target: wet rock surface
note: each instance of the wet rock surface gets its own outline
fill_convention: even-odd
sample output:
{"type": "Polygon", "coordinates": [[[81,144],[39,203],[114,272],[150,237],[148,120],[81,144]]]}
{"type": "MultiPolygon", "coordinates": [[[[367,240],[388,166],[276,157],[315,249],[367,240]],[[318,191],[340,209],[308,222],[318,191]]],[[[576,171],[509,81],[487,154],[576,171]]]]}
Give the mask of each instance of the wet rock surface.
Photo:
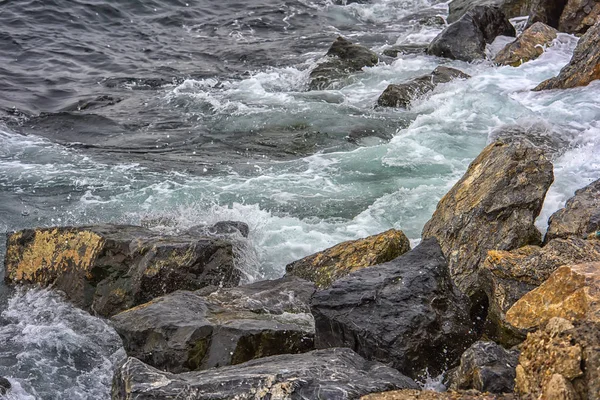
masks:
{"type": "Polygon", "coordinates": [[[516,36],[516,32],[514,28],[501,10],[495,7],[483,6],[476,6],[466,13],[457,21],[453,23],[432,40],[428,48],[427,53],[436,56],[465,61],[474,61],[486,58],[485,51],[486,43],[492,43],[496,37],[500,35],[507,36],[516,36]]]}
{"type": "Polygon", "coordinates": [[[473,390],[467,391],[456,391],[440,392],[425,390],[413,390],[408,389],[404,390],[393,391],[368,395],[361,398],[361,400],[518,400],[517,396],[513,394],[501,394],[481,393],[473,390]]]}
{"type": "Polygon", "coordinates": [[[5,378],[0,376],[0,395],[5,395],[9,392],[12,387],[12,386],[9,380],[5,378]]]}
{"type": "Polygon", "coordinates": [[[502,125],[490,132],[489,137],[490,142],[499,141],[506,143],[517,141],[527,141],[544,152],[547,157],[554,158],[564,153],[569,147],[569,143],[568,139],[564,133],[556,131],[554,127],[540,121],[528,121],[528,123],[510,124],[502,125]]]}
{"type": "Polygon", "coordinates": [[[239,283],[241,272],[234,267],[232,245],[227,241],[211,237],[202,237],[186,235],[172,236],[161,235],[142,227],[125,225],[96,225],[92,226],[26,229],[9,235],[5,263],[5,281],[9,283],[32,283],[44,286],[51,286],[66,293],[67,297],[78,306],[103,316],[109,316],[179,289],[194,290],[211,285],[234,286],[239,283]]]}
{"type": "Polygon", "coordinates": [[[322,90],[328,88],[351,73],[359,71],[364,67],[372,67],[378,63],[378,58],[376,54],[365,47],[353,43],[342,37],[338,37],[326,54],[326,60],[315,67],[310,74],[309,90],[322,90]]]}
{"type": "Polygon", "coordinates": [[[583,34],[599,20],[600,14],[600,1],[596,0],[568,0],[561,14],[558,27],[559,31],[578,35],[583,34]]]}
{"type": "Polygon", "coordinates": [[[470,165],[466,173],[440,201],[434,214],[423,230],[422,238],[436,237],[447,259],[452,279],[461,290],[470,296],[477,296],[481,289],[477,281],[479,265],[486,259],[488,250],[510,250],[529,244],[540,244],[542,235],[533,224],[541,209],[545,195],[553,179],[552,165],[541,150],[524,141],[516,141],[509,143],[498,141],[487,146],[470,165]]]}
{"type": "Polygon", "coordinates": [[[557,37],[557,30],[540,22],[538,22],[528,28],[513,42],[504,47],[494,58],[495,63],[501,65],[508,65],[516,67],[526,62],[537,58],[544,52],[544,48],[551,45],[553,40],[557,37]]]}
{"type": "Polygon", "coordinates": [[[528,14],[531,1],[529,0],[452,0],[449,4],[449,8],[448,23],[452,23],[460,19],[465,14],[476,6],[487,6],[500,8],[507,18],[511,18],[528,14]]]}
{"type": "Polygon", "coordinates": [[[414,378],[422,374],[426,368],[433,375],[440,373],[459,357],[476,337],[468,314],[469,302],[452,284],[443,254],[435,239],[427,239],[411,251],[390,262],[358,271],[338,280],[327,290],[318,291],[313,297],[311,307],[315,320],[317,348],[348,347],[367,358],[383,362],[414,378]]]}
{"type": "Polygon", "coordinates": [[[487,341],[477,341],[466,350],[461,357],[459,367],[450,375],[449,384],[451,390],[474,389],[481,392],[502,393],[512,393],[514,388],[515,374],[515,369],[518,363],[519,352],[516,350],[507,350],[493,342],[487,341]]]}
{"type": "Polygon", "coordinates": [[[468,79],[470,76],[457,69],[441,66],[439,66],[430,74],[415,78],[408,82],[400,84],[390,84],[378,99],[377,105],[387,107],[402,107],[407,108],[410,104],[412,100],[424,94],[433,90],[438,84],[450,82],[455,79],[468,79]]]}
{"type": "Polygon", "coordinates": [[[600,78],[600,42],[597,37],[600,37],[600,21],[599,21],[585,33],[579,41],[575,49],[573,56],[568,64],[562,69],[557,77],[551,78],[541,83],[532,90],[536,91],[552,89],[564,89],[587,85],[591,82],[600,78]]]}
{"type": "Polygon", "coordinates": [[[257,358],[281,354],[306,352],[314,349],[314,324],[308,305],[315,287],[310,283],[294,276],[273,281],[265,281],[230,289],[220,289],[207,296],[202,296],[196,292],[178,291],[121,313],[112,318],[113,325],[121,337],[128,356],[135,357],[154,367],[172,372],[199,370],[242,363],[257,358]]]}
{"type": "Polygon", "coordinates": [[[596,180],[587,186],[576,191],[574,196],[567,201],[565,207],[557,211],[550,217],[548,229],[545,237],[545,241],[549,241],[555,238],[566,238],[571,236],[584,237],[600,229],[600,180],[596,180]]]}
{"type": "Polygon", "coordinates": [[[365,360],[349,349],[340,348],[314,351],[309,353],[294,355],[281,355],[247,362],[243,364],[204,371],[175,374],[161,371],[149,366],[134,358],[129,358],[117,369],[113,382],[112,399],[136,399],[140,400],[193,398],[198,400],[207,399],[273,399],[277,398],[304,399],[324,398],[337,400],[356,399],[363,395],[374,392],[404,388],[417,388],[416,383],[399,372],[380,363],[365,360]]]}
{"type": "Polygon", "coordinates": [[[567,1],[568,0],[532,0],[527,25],[528,27],[538,22],[541,22],[551,27],[558,29],[559,25],[559,21],[567,1]]]}

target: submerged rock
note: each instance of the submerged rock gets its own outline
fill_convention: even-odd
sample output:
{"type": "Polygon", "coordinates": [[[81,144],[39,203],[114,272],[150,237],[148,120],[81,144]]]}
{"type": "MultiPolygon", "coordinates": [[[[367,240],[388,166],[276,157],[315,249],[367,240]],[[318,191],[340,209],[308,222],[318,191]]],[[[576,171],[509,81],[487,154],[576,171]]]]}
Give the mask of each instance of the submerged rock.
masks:
{"type": "Polygon", "coordinates": [[[506,321],[515,328],[530,331],[542,326],[555,316],[574,322],[587,321],[600,322],[600,262],[593,262],[580,264],[566,265],[559,268],[543,283],[537,288],[521,297],[506,313],[506,321]]]}
{"type": "Polygon", "coordinates": [[[484,261],[489,250],[510,250],[530,244],[541,244],[541,234],[533,224],[542,207],[545,195],[553,180],[552,164],[547,160],[543,152],[526,141],[516,141],[505,143],[498,141],[487,146],[471,164],[464,175],[440,201],[435,212],[423,229],[422,238],[436,237],[447,259],[453,281],[467,295],[477,297],[483,294],[477,279],[479,265],[484,261]]]}
{"type": "Polygon", "coordinates": [[[528,15],[530,7],[531,0],[452,0],[449,4],[449,9],[448,22],[452,23],[460,19],[465,14],[476,6],[485,6],[496,7],[502,10],[508,19],[520,16],[528,15]]]}
{"type": "Polygon", "coordinates": [[[506,322],[506,313],[521,297],[539,286],[549,278],[551,274],[561,266],[575,263],[600,261],[600,240],[585,240],[577,238],[551,240],[545,247],[527,246],[511,251],[489,251],[488,256],[480,269],[479,281],[488,298],[489,305],[485,331],[488,337],[510,347],[521,342],[524,337],[506,322]]]}
{"type": "Polygon", "coordinates": [[[408,44],[406,45],[395,45],[388,48],[383,51],[383,54],[389,57],[397,57],[401,54],[422,54],[426,52],[427,46],[422,45],[418,44],[408,44]]]}
{"type": "Polygon", "coordinates": [[[558,27],[559,31],[579,35],[586,33],[597,21],[600,21],[600,1],[596,0],[568,0],[560,17],[559,23],[558,27]]]}
{"type": "Polygon", "coordinates": [[[339,348],[314,351],[309,353],[293,355],[280,355],[247,362],[243,364],[204,371],[175,374],[161,371],[149,366],[134,358],[128,358],[117,370],[113,380],[112,399],[160,400],[167,399],[190,399],[201,400],[224,399],[331,399],[350,400],[372,392],[405,388],[417,388],[416,383],[393,369],[376,362],[365,360],[349,349],[339,348]]]}
{"type": "Polygon", "coordinates": [[[513,42],[504,47],[494,58],[495,63],[501,65],[508,65],[516,67],[526,62],[537,58],[543,53],[546,46],[550,46],[557,35],[557,30],[540,22],[537,22],[528,28],[513,42]]]}
{"type": "Polygon", "coordinates": [[[310,74],[309,90],[321,90],[326,89],[331,86],[334,82],[346,77],[348,74],[362,70],[363,67],[372,67],[378,63],[378,58],[376,54],[365,47],[353,43],[342,37],[338,37],[326,54],[327,60],[316,66],[310,74]]]}
{"type": "Polygon", "coordinates": [[[428,48],[427,53],[432,55],[465,61],[472,61],[485,58],[485,51],[486,43],[492,43],[496,37],[500,35],[509,36],[516,36],[516,32],[514,28],[501,10],[495,7],[483,6],[476,6],[466,13],[457,21],[453,23],[432,40],[428,48]]]}
{"type": "Polygon", "coordinates": [[[579,41],[576,47],[573,55],[570,61],[566,66],[562,68],[558,76],[542,82],[532,90],[537,91],[551,89],[563,89],[581,86],[585,86],[596,79],[600,79],[600,39],[600,20],[594,26],[587,31],[579,41]]]}
{"type": "Polygon", "coordinates": [[[562,318],[554,318],[549,321],[544,329],[528,335],[527,339],[521,346],[522,350],[517,368],[515,392],[526,398],[579,400],[584,399],[597,400],[600,396],[600,324],[596,322],[588,322],[574,325],[562,318]]]}
{"type": "Polygon", "coordinates": [[[454,390],[469,389],[474,389],[482,392],[503,393],[513,393],[515,377],[515,369],[518,363],[519,352],[516,350],[507,350],[493,342],[478,341],[465,351],[461,357],[459,367],[453,371],[450,377],[450,389],[454,390]]]}
{"type": "Polygon", "coordinates": [[[574,196],[567,201],[565,207],[557,211],[550,217],[548,229],[545,237],[545,241],[549,241],[555,238],[566,238],[571,236],[584,237],[596,231],[600,230],[600,178],[585,187],[576,191],[574,196]]]}
{"type": "Polygon", "coordinates": [[[390,84],[385,90],[379,98],[377,102],[378,106],[393,107],[408,107],[412,100],[432,90],[440,83],[446,83],[458,78],[465,79],[469,78],[470,76],[457,69],[441,66],[439,66],[430,74],[415,78],[408,82],[400,84],[390,84]]]}
{"type": "Polygon", "coordinates": [[[330,286],[332,282],[352,272],[360,269],[389,261],[405,253],[410,250],[410,242],[402,231],[392,229],[385,232],[362,239],[344,242],[330,248],[303,258],[287,265],[286,270],[287,275],[293,275],[315,283],[320,288],[325,288],[330,286]]]}
{"type": "Polygon", "coordinates": [[[177,236],[160,235],[143,227],[124,225],[96,225],[92,226],[26,229],[9,235],[5,263],[5,281],[9,283],[33,283],[54,288],[63,291],[74,304],[103,316],[109,316],[179,289],[194,290],[210,285],[234,286],[239,283],[241,272],[234,267],[232,244],[218,238],[183,235],[177,236]]]}
{"type": "Polygon", "coordinates": [[[315,321],[317,348],[324,348],[341,346],[352,348],[364,357],[383,362],[414,378],[427,371],[433,375],[439,374],[458,358],[462,352],[476,338],[468,315],[469,301],[452,284],[443,254],[435,239],[427,239],[411,251],[390,262],[357,271],[334,282],[330,289],[319,291],[313,296],[311,308],[315,321]]]}
{"type": "Polygon", "coordinates": [[[416,390],[407,389],[403,390],[393,391],[368,395],[361,397],[361,400],[518,400],[517,396],[513,394],[499,394],[481,393],[473,390],[465,391],[455,391],[441,392],[426,390],[416,390]]]}
{"type": "Polygon", "coordinates": [[[241,363],[257,358],[281,354],[306,352],[314,349],[314,322],[308,306],[315,285],[296,277],[290,277],[272,281],[265,281],[229,289],[219,289],[206,297],[194,292],[178,291],[121,313],[112,318],[114,327],[121,337],[128,356],[135,357],[154,367],[172,372],[199,370],[241,363]]]}

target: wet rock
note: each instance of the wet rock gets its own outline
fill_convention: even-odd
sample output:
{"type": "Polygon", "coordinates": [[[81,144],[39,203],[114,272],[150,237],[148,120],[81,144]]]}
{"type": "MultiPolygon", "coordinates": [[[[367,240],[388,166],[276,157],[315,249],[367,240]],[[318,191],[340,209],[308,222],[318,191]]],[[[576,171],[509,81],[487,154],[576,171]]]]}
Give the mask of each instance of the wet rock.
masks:
{"type": "Polygon", "coordinates": [[[545,195],[553,180],[552,164],[547,160],[543,152],[526,141],[516,141],[509,143],[498,141],[487,146],[470,165],[466,173],[440,201],[434,214],[423,230],[422,238],[436,237],[447,259],[453,281],[466,294],[476,297],[482,292],[477,279],[479,265],[486,259],[488,250],[511,250],[525,245],[541,243],[541,234],[533,224],[541,209],[545,195]]]}
{"type": "Polygon", "coordinates": [[[529,334],[526,341],[522,344],[516,378],[515,392],[526,398],[555,399],[598,399],[600,395],[600,332],[600,324],[596,322],[577,323],[574,325],[562,318],[552,318],[544,329],[529,334]]]}
{"type": "Polygon", "coordinates": [[[506,313],[506,321],[515,328],[530,331],[542,326],[555,316],[571,321],[589,321],[600,322],[600,262],[579,264],[566,265],[559,268],[543,283],[537,288],[521,297],[506,313]]]}
{"type": "Polygon", "coordinates": [[[558,28],[561,15],[568,0],[531,0],[531,4],[527,27],[531,26],[537,22],[541,22],[553,28],[558,28]]]}
{"type": "Polygon", "coordinates": [[[427,51],[428,54],[443,57],[465,61],[472,61],[485,58],[485,51],[486,43],[492,43],[496,37],[500,35],[509,36],[516,36],[516,32],[501,10],[495,7],[481,6],[476,6],[469,11],[458,20],[450,25],[435,38],[430,44],[427,51]]]}
{"type": "Polygon", "coordinates": [[[9,380],[5,378],[0,376],[0,395],[5,395],[9,392],[12,387],[12,386],[9,380]]]}
{"type": "Polygon", "coordinates": [[[128,356],[135,357],[154,367],[172,372],[209,369],[215,367],[238,364],[257,358],[281,354],[306,352],[314,349],[314,323],[308,304],[315,289],[313,283],[294,277],[288,277],[272,281],[264,281],[235,288],[217,290],[207,296],[201,296],[198,292],[178,291],[116,315],[111,319],[116,330],[121,337],[128,356]]]}
{"type": "Polygon", "coordinates": [[[416,390],[407,389],[403,390],[393,391],[367,395],[360,398],[363,400],[518,400],[517,396],[513,394],[499,394],[481,393],[473,390],[465,391],[455,391],[441,392],[425,390],[416,390]]]}
{"type": "Polygon", "coordinates": [[[427,46],[420,45],[416,44],[408,44],[406,45],[395,45],[388,48],[383,51],[383,54],[389,57],[397,57],[404,54],[410,55],[415,54],[422,54],[426,52],[427,46]]]}
{"type": "Polygon", "coordinates": [[[452,23],[460,19],[465,14],[476,6],[485,6],[496,7],[502,10],[508,19],[509,18],[520,16],[528,15],[530,7],[531,0],[452,0],[449,4],[449,9],[448,22],[452,23]]]}
{"type": "Polygon", "coordinates": [[[74,304],[103,316],[109,316],[179,289],[194,290],[210,285],[232,287],[239,283],[241,272],[234,267],[232,244],[217,238],[184,235],[172,236],[161,235],[142,227],[125,225],[95,225],[93,226],[26,229],[9,235],[5,263],[5,282],[10,283],[31,283],[47,286],[63,291],[74,304]]]}
{"type": "Polygon", "coordinates": [[[557,132],[554,127],[542,121],[528,119],[527,121],[520,121],[514,124],[505,124],[493,130],[489,135],[490,142],[499,140],[508,143],[516,141],[527,141],[544,151],[547,156],[555,157],[560,155],[569,148],[569,137],[562,132],[557,132]]]}
{"type": "Polygon", "coordinates": [[[184,234],[203,236],[209,235],[212,236],[222,236],[239,235],[245,238],[248,238],[249,232],[249,227],[246,223],[238,221],[220,221],[210,226],[201,225],[195,226],[187,230],[184,234]]]}
{"type": "Polygon", "coordinates": [[[513,393],[515,377],[515,369],[518,363],[519,352],[516,350],[507,350],[493,342],[478,341],[465,351],[461,357],[459,366],[452,374],[450,378],[450,389],[456,390],[465,389],[474,389],[482,392],[503,393],[513,393]]]}
{"type": "Polygon", "coordinates": [[[597,21],[600,21],[600,0],[568,0],[560,17],[558,28],[559,31],[579,35],[586,33],[597,21]]]}
{"type": "Polygon", "coordinates": [[[557,36],[557,30],[540,22],[538,22],[528,28],[513,42],[504,47],[494,58],[495,63],[501,65],[508,65],[516,67],[523,63],[537,58],[543,53],[546,46],[551,46],[553,41],[557,36]]]}
{"type": "Polygon", "coordinates": [[[600,37],[600,21],[599,21],[585,33],[579,41],[576,47],[573,55],[570,61],[566,66],[562,68],[558,76],[547,80],[541,83],[532,90],[537,91],[551,89],[563,89],[581,86],[585,86],[596,79],[600,79],[600,42],[597,37],[600,37]]]}
{"type": "Polygon", "coordinates": [[[567,201],[565,207],[557,211],[550,217],[548,229],[545,237],[545,241],[549,241],[555,238],[566,238],[572,236],[584,237],[593,232],[600,230],[600,178],[585,187],[576,191],[574,196],[567,201]]]}
{"type": "Polygon", "coordinates": [[[388,107],[408,107],[412,100],[432,90],[440,83],[446,83],[458,78],[465,79],[471,77],[456,69],[447,67],[439,66],[430,74],[415,78],[406,83],[400,84],[390,84],[378,99],[378,105],[388,107]]]}
{"type": "Polygon", "coordinates": [[[325,288],[330,286],[332,282],[352,272],[360,269],[389,261],[405,253],[410,250],[410,242],[402,231],[392,229],[377,235],[373,235],[366,238],[352,241],[347,241],[289,264],[285,267],[287,275],[293,275],[315,283],[320,288],[325,288]]]}
{"type": "Polygon", "coordinates": [[[439,374],[458,358],[462,352],[475,339],[468,313],[469,301],[452,284],[443,254],[435,239],[427,239],[411,251],[390,262],[357,271],[334,282],[329,289],[319,291],[313,296],[311,308],[315,321],[317,348],[340,347],[352,348],[364,357],[383,362],[414,378],[424,373],[426,368],[431,375],[439,374]]]}
{"type": "Polygon", "coordinates": [[[519,331],[515,331],[506,321],[506,313],[521,297],[539,286],[550,277],[552,273],[565,264],[600,261],[600,240],[585,240],[577,238],[551,240],[545,247],[527,246],[511,251],[489,251],[488,256],[480,268],[479,281],[488,298],[489,305],[485,331],[488,337],[507,346],[517,345],[525,338],[519,331]]]}
{"type": "Polygon", "coordinates": [[[372,67],[378,63],[378,58],[376,54],[365,47],[353,43],[342,37],[338,37],[326,54],[327,60],[316,66],[310,74],[309,90],[322,90],[330,87],[333,83],[342,79],[351,73],[359,71],[364,67],[372,67]]]}
{"type": "Polygon", "coordinates": [[[112,399],[128,399],[147,400],[192,398],[197,400],[222,399],[354,399],[372,392],[405,388],[417,388],[416,383],[393,369],[379,363],[365,360],[349,349],[337,348],[316,351],[294,355],[280,355],[247,362],[243,364],[204,371],[175,374],[161,371],[149,366],[134,358],[129,358],[117,370],[113,380],[112,399]]]}

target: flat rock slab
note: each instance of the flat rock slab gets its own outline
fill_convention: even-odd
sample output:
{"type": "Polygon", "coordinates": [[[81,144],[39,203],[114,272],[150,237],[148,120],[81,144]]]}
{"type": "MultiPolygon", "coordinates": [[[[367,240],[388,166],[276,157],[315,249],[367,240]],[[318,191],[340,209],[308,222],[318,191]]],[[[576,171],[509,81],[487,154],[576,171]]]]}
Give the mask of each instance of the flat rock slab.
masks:
{"type": "Polygon", "coordinates": [[[288,277],[273,281],[265,281],[229,289],[220,289],[206,296],[187,291],[178,291],[118,314],[110,320],[121,337],[128,356],[135,357],[154,367],[176,373],[243,363],[252,359],[286,353],[303,353],[314,349],[314,320],[307,305],[314,290],[314,284],[296,277],[288,277]]]}
{"type": "Polygon", "coordinates": [[[334,282],[330,289],[316,292],[310,306],[315,319],[317,348],[340,347],[352,348],[364,357],[383,362],[414,378],[420,376],[427,369],[431,375],[442,373],[474,340],[474,333],[468,313],[470,303],[452,284],[447,266],[439,245],[434,238],[424,241],[413,250],[390,262],[357,271],[334,282]]]}
{"type": "Polygon", "coordinates": [[[228,241],[204,236],[183,235],[177,236],[160,235],[143,227],[126,225],[96,225],[92,226],[26,229],[9,235],[5,263],[5,281],[9,283],[31,283],[47,286],[63,291],[70,300],[78,306],[103,316],[109,316],[179,289],[194,290],[210,285],[234,286],[239,283],[241,273],[234,265],[232,245],[228,241]]]}
{"type": "Polygon", "coordinates": [[[315,399],[344,400],[355,399],[368,393],[405,388],[417,388],[416,383],[393,369],[376,362],[365,360],[349,349],[338,348],[315,351],[296,355],[281,355],[250,361],[243,364],[204,371],[175,374],[161,371],[149,366],[134,358],[129,358],[117,370],[113,380],[112,399],[160,400],[191,399],[199,400],[232,399],[315,399]]]}

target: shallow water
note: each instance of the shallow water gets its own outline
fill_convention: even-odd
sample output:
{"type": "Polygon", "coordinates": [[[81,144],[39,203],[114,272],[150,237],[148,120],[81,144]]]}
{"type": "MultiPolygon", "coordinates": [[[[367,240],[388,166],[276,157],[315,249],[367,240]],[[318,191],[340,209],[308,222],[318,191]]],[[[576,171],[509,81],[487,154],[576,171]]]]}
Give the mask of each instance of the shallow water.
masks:
{"type": "MultiPolygon", "coordinates": [[[[392,227],[402,229],[415,244],[441,196],[459,179],[469,164],[492,137],[494,129],[504,124],[545,125],[548,137],[562,144],[554,157],[555,179],[537,224],[544,231],[547,219],[578,188],[598,178],[600,169],[600,81],[583,88],[562,91],[530,92],[539,82],[554,75],[570,60],[577,38],[562,34],[542,57],[517,68],[455,62],[422,55],[406,55],[350,76],[342,88],[307,93],[308,73],[339,33],[379,51],[387,44],[426,44],[442,27],[416,23],[426,15],[445,14],[448,6],[437,2],[381,0],[368,4],[334,5],[324,1],[249,2],[117,1],[53,1],[0,2],[0,20],[3,24],[0,81],[0,231],[7,232],[27,227],[102,222],[139,223],[143,218],[165,216],[177,222],[175,229],[222,220],[242,220],[252,229],[240,261],[249,281],[282,276],[286,263],[343,241],[381,232],[392,227]],[[441,64],[457,67],[473,78],[441,85],[406,111],[373,108],[377,98],[387,85],[426,73],[441,64]]],[[[2,312],[0,372],[15,384],[14,399],[108,398],[113,364],[122,354],[118,337],[107,324],[68,305],[58,295],[45,290],[25,291],[0,286],[2,312]]],[[[507,39],[500,38],[488,50],[496,52],[507,39]]]]}

